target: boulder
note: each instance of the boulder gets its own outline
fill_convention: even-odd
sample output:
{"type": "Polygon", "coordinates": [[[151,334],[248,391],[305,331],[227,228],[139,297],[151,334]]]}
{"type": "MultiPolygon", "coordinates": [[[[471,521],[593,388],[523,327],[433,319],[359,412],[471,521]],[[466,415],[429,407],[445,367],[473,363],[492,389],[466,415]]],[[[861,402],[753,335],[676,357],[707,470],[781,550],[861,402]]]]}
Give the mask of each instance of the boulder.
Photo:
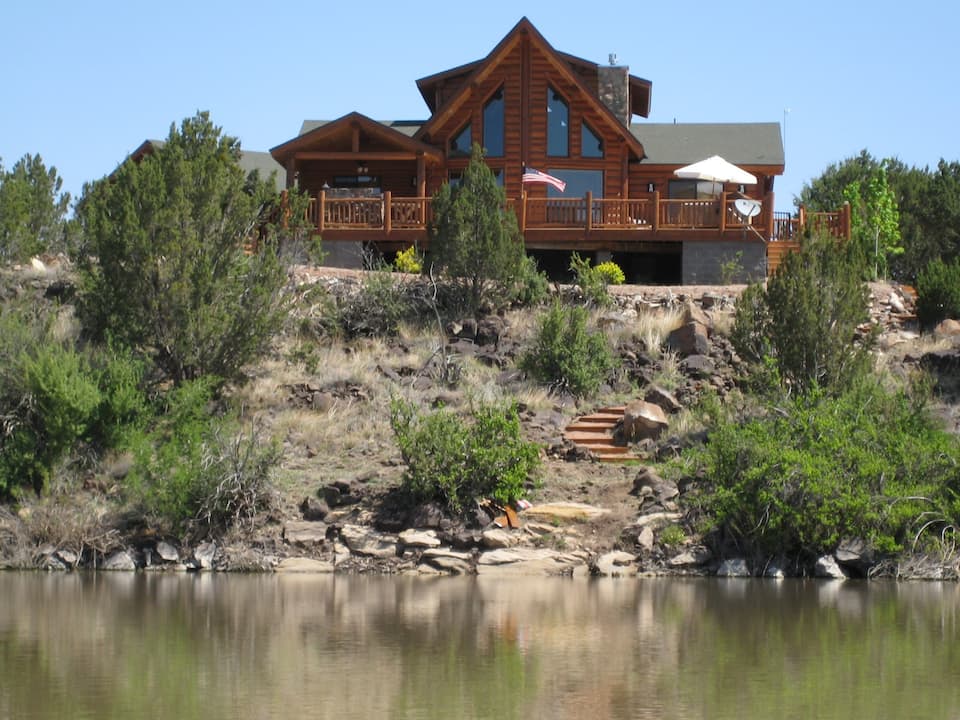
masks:
{"type": "Polygon", "coordinates": [[[488,345],[497,345],[506,328],[505,320],[499,316],[493,315],[482,318],[477,324],[476,333],[476,343],[481,346],[488,345]]]}
{"type": "Polygon", "coordinates": [[[397,542],[395,537],[353,525],[346,525],[341,529],[340,537],[353,554],[382,558],[396,557],[397,553],[397,542]]]}
{"type": "Polygon", "coordinates": [[[713,360],[704,354],[694,354],[683,359],[679,364],[681,372],[689,377],[696,379],[705,379],[710,377],[716,373],[716,366],[713,360]]]}
{"type": "Polygon", "coordinates": [[[541,548],[515,547],[489,551],[481,554],[478,560],[477,575],[560,575],[573,573],[576,568],[586,568],[586,556],[582,553],[570,553],[541,548]]]}
{"type": "Polygon", "coordinates": [[[657,439],[670,424],[660,406],[644,401],[635,401],[628,404],[625,409],[622,430],[623,436],[626,440],[631,441],[646,439],[657,439]]]}
{"type": "Polygon", "coordinates": [[[558,502],[554,503],[534,505],[524,511],[524,517],[532,518],[547,521],[588,521],[609,513],[609,509],[597,507],[581,503],[571,502],[558,502]]]}
{"type": "Polygon", "coordinates": [[[637,567],[635,563],[635,556],[629,553],[621,551],[613,551],[604,554],[597,558],[590,566],[591,574],[599,576],[610,577],[635,576],[637,573],[637,567]]]}
{"type": "Polygon", "coordinates": [[[60,548],[53,554],[67,566],[72,567],[76,567],[80,559],[80,555],[76,551],[60,548]]]}
{"type": "Polygon", "coordinates": [[[817,559],[814,568],[814,573],[815,577],[823,579],[846,579],[847,575],[833,556],[827,555],[817,559]]]}
{"type": "Polygon", "coordinates": [[[655,542],[655,538],[653,530],[649,525],[641,529],[637,535],[635,542],[642,550],[648,552],[653,549],[655,542]]]}
{"type": "Polygon", "coordinates": [[[453,574],[467,574],[472,568],[472,554],[468,552],[461,552],[440,548],[432,548],[424,551],[420,558],[421,565],[428,565],[433,568],[453,574]]]}
{"type": "Polygon", "coordinates": [[[842,567],[851,569],[861,576],[865,576],[876,561],[876,555],[872,548],[862,539],[843,539],[834,553],[834,558],[842,567]]]}
{"type": "Polygon", "coordinates": [[[329,508],[325,502],[313,497],[306,497],[301,503],[299,507],[303,519],[307,521],[320,521],[324,519],[329,512],[329,508]]]}
{"type": "Polygon", "coordinates": [[[303,547],[308,547],[316,545],[320,545],[326,542],[328,526],[325,523],[317,521],[291,521],[284,524],[283,534],[283,538],[287,543],[303,547]]]}
{"type": "Polygon", "coordinates": [[[739,558],[723,560],[719,566],[716,575],[719,577],[735,577],[741,578],[753,576],[745,559],[739,558]]]}
{"type": "Polygon", "coordinates": [[[647,498],[663,503],[674,499],[680,494],[676,483],[664,479],[651,468],[645,467],[639,472],[634,481],[632,493],[642,498],[647,498]]]}
{"type": "Polygon", "coordinates": [[[895,292],[891,292],[887,299],[887,303],[892,311],[899,314],[905,314],[907,311],[905,306],[899,295],[895,292]]]}
{"type": "Polygon", "coordinates": [[[933,332],[936,337],[955,337],[960,336],[960,320],[952,319],[949,318],[942,321],[935,327],[933,332]]]}
{"type": "Polygon", "coordinates": [[[407,548],[432,548],[439,547],[441,543],[435,531],[430,529],[425,530],[411,529],[407,529],[400,533],[398,539],[400,544],[407,548]]]}
{"type": "Polygon", "coordinates": [[[482,532],[482,544],[484,548],[491,549],[507,548],[518,544],[519,540],[519,536],[509,530],[501,528],[492,528],[482,532]]]}
{"type": "Polygon", "coordinates": [[[319,560],[311,558],[301,557],[290,557],[283,560],[276,566],[275,570],[277,573],[300,574],[309,573],[326,574],[334,572],[334,565],[329,561],[319,560]]]}
{"type": "Polygon", "coordinates": [[[691,299],[687,299],[683,305],[683,322],[688,323],[695,322],[700,324],[706,328],[709,328],[711,321],[707,314],[691,299]]]}
{"type": "Polygon", "coordinates": [[[644,398],[646,402],[654,404],[660,407],[664,412],[673,414],[679,412],[683,408],[682,404],[678,401],[672,393],[656,385],[654,385],[647,389],[644,398]]]}
{"type": "Polygon", "coordinates": [[[670,350],[684,357],[692,355],[706,355],[709,351],[709,342],[707,326],[699,322],[693,321],[686,323],[670,333],[667,339],[667,345],[670,350]]]}
{"type": "Polygon", "coordinates": [[[196,563],[199,568],[207,570],[213,569],[214,565],[214,560],[217,550],[216,544],[211,542],[206,542],[198,545],[193,554],[196,563]]]}
{"type": "Polygon", "coordinates": [[[121,550],[114,553],[107,558],[101,566],[101,569],[113,571],[130,571],[135,570],[137,566],[132,554],[129,550],[121,550]]]}
{"type": "Polygon", "coordinates": [[[439,528],[445,516],[443,507],[439,503],[433,502],[428,502],[417,506],[412,511],[408,522],[412,527],[421,528],[439,528]]]}
{"type": "Polygon", "coordinates": [[[695,567],[704,565],[710,562],[713,556],[711,552],[708,548],[700,546],[695,546],[684,550],[667,561],[668,566],[676,568],[695,567]]]}
{"type": "Polygon", "coordinates": [[[777,563],[769,563],[764,571],[764,577],[771,579],[783,579],[787,576],[785,572],[777,563]]]}
{"type": "Polygon", "coordinates": [[[180,561],[180,554],[176,547],[169,543],[164,541],[159,541],[154,548],[157,556],[161,561],[175,563],[180,561]]]}

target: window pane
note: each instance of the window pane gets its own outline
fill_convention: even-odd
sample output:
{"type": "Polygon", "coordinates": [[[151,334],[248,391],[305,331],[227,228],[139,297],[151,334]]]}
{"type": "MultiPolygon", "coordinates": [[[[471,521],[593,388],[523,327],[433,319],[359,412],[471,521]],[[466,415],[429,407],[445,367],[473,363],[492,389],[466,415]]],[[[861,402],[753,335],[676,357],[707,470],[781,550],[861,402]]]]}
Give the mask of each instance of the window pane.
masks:
{"type": "Polygon", "coordinates": [[[450,156],[469,156],[471,151],[472,136],[471,129],[469,122],[458,134],[451,139],[450,146],[450,156]]]}
{"type": "Polygon", "coordinates": [[[562,193],[551,185],[547,185],[548,197],[556,197],[569,198],[584,197],[587,191],[591,191],[595,199],[601,199],[603,195],[603,171],[596,170],[548,169],[549,174],[562,180],[566,183],[566,188],[562,193]]]}
{"type": "Polygon", "coordinates": [[[581,132],[581,156],[589,158],[604,158],[603,141],[596,135],[586,123],[582,123],[581,132]]]}
{"type": "Polygon", "coordinates": [[[483,118],[483,143],[488,157],[502,157],[504,153],[504,96],[503,91],[501,87],[491,98],[484,107],[483,118]]]}
{"type": "Polygon", "coordinates": [[[547,128],[548,141],[547,156],[564,157],[568,156],[569,124],[569,107],[565,100],[551,87],[548,90],[547,117],[547,128]]]}

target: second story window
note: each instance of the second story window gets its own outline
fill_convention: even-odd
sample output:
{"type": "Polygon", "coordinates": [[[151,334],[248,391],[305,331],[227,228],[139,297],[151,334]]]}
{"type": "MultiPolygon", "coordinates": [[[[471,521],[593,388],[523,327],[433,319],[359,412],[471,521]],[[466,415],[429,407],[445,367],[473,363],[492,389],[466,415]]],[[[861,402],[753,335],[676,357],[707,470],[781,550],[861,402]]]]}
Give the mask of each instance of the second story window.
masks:
{"type": "Polygon", "coordinates": [[[552,87],[548,87],[547,96],[547,155],[554,157],[567,157],[569,153],[569,106],[562,96],[552,87]]]}
{"type": "Polygon", "coordinates": [[[488,157],[504,157],[504,94],[502,86],[491,97],[484,106],[483,113],[483,145],[488,157]]]}
{"type": "Polygon", "coordinates": [[[584,122],[581,126],[581,157],[588,158],[604,158],[603,142],[601,138],[584,122]]]}
{"type": "Polygon", "coordinates": [[[461,131],[454,135],[450,142],[449,153],[451,157],[469,156],[471,152],[472,134],[469,122],[461,131]]]}

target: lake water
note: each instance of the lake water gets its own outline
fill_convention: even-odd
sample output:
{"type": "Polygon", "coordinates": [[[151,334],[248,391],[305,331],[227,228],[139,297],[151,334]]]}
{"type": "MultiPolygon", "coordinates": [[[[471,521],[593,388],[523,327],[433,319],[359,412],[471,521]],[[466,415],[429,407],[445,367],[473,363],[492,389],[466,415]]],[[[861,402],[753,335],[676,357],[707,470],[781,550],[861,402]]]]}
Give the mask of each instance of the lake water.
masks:
{"type": "Polygon", "coordinates": [[[217,720],[221,718],[517,718],[796,719],[960,718],[960,585],[697,579],[515,579],[226,575],[0,573],[0,719],[155,718],[217,720]]]}

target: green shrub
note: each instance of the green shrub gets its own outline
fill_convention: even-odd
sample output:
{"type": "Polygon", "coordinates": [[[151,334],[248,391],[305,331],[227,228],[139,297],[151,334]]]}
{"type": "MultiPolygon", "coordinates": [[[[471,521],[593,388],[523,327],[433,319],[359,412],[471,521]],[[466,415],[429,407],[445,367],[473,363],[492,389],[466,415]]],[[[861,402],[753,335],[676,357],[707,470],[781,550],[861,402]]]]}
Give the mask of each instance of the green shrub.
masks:
{"type": "Polygon", "coordinates": [[[874,381],[867,379],[855,383],[837,397],[818,391],[779,402],[755,418],[718,417],[706,445],[685,459],[704,473],[705,485],[697,500],[714,528],[741,550],[771,557],[781,555],[809,560],[835,549],[841,538],[862,538],[880,552],[894,552],[910,545],[924,526],[935,533],[959,520],[956,494],[960,484],[960,446],[957,439],[938,429],[916,397],[904,391],[891,393],[874,381]]]}
{"type": "Polygon", "coordinates": [[[540,320],[533,347],[521,357],[520,366],[557,391],[569,391],[575,395],[584,396],[595,391],[615,367],[615,361],[606,338],[602,332],[596,331],[592,332],[587,329],[587,310],[582,307],[568,307],[556,300],[540,320]]]}
{"type": "Polygon", "coordinates": [[[525,306],[531,306],[541,304],[549,294],[549,282],[545,273],[539,270],[536,259],[525,254],[521,260],[515,288],[513,301],[525,306]]]}
{"type": "Polygon", "coordinates": [[[210,410],[217,378],[203,378],[183,383],[163,397],[161,410],[151,427],[132,438],[129,444],[134,456],[134,465],[126,480],[130,500],[149,514],[168,523],[172,529],[202,535],[251,518],[268,504],[270,493],[270,474],[279,461],[279,450],[275,444],[265,444],[256,430],[244,432],[235,413],[216,416],[210,410]]]}
{"type": "Polygon", "coordinates": [[[412,274],[419,274],[422,270],[422,258],[415,247],[411,246],[405,250],[399,251],[396,255],[394,262],[394,267],[397,272],[412,274]]]}
{"type": "Polygon", "coordinates": [[[960,318],[960,258],[956,258],[949,264],[938,258],[932,261],[917,275],[917,316],[922,328],[930,329],[946,318],[960,318]]]}
{"type": "Polygon", "coordinates": [[[398,333],[400,322],[405,318],[415,316],[414,305],[407,291],[408,285],[388,271],[371,271],[366,273],[356,294],[342,301],[338,309],[339,321],[346,336],[350,338],[360,336],[393,336],[398,333]]]}
{"type": "Polygon", "coordinates": [[[391,425],[407,469],[404,480],[404,488],[415,501],[438,500],[454,511],[462,511],[472,499],[491,497],[503,503],[512,503],[522,495],[525,483],[539,466],[539,450],[535,443],[525,442],[521,436],[516,405],[480,405],[473,408],[469,420],[462,419],[450,410],[442,409],[423,415],[411,403],[395,398],[391,404],[391,425]]]}
{"type": "Polygon", "coordinates": [[[599,307],[610,307],[612,300],[607,289],[608,284],[607,274],[598,271],[597,267],[592,267],[589,259],[583,258],[575,251],[571,256],[570,269],[575,275],[575,283],[580,289],[586,301],[599,307]]]}
{"type": "Polygon", "coordinates": [[[625,281],[625,275],[618,264],[612,261],[606,261],[595,266],[594,271],[603,278],[607,285],[622,285],[625,281]]]}
{"type": "Polygon", "coordinates": [[[833,238],[812,238],[804,243],[800,251],[788,255],[764,289],[757,287],[748,289],[738,303],[732,340],[738,352],[746,358],[758,361],[768,355],[775,360],[780,377],[792,387],[804,391],[817,387],[841,387],[867,368],[869,338],[857,339],[857,327],[869,319],[867,286],[861,281],[863,264],[855,246],[838,244],[833,238]]]}

